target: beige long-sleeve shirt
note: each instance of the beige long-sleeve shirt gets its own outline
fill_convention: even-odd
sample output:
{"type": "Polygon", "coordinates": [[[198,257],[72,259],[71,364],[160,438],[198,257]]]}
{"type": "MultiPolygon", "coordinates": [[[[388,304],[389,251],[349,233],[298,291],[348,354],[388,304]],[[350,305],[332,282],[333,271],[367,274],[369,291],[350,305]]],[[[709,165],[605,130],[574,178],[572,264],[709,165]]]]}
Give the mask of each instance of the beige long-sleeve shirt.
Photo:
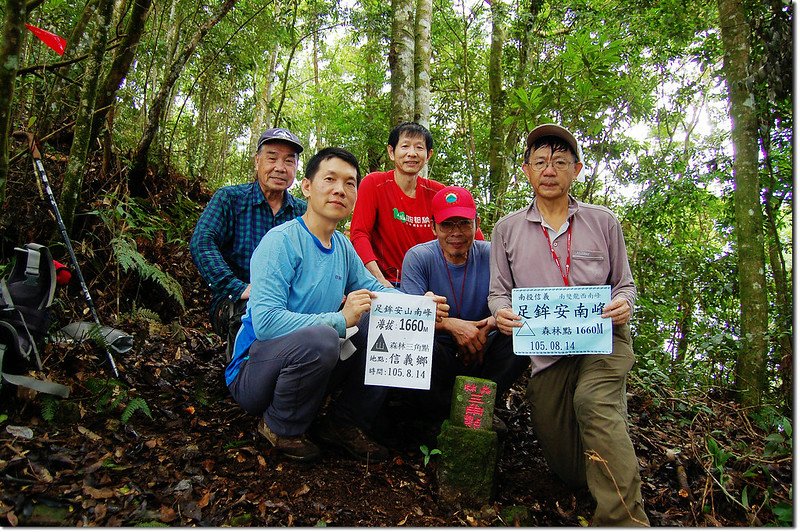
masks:
{"type": "MultiPolygon", "coordinates": [[[[611,211],[604,207],[580,202],[570,196],[567,222],[560,228],[550,228],[544,221],[534,199],[531,205],[507,215],[497,222],[492,233],[491,244],[490,281],[488,304],[493,316],[502,308],[511,307],[511,288],[546,287],[564,286],[562,275],[552,256],[549,244],[542,230],[543,225],[548,231],[555,251],[564,269],[567,261],[567,228],[572,225],[571,266],[569,277],[569,286],[586,286],[611,285],[611,298],[624,297],[633,311],[636,293],[620,223],[611,211]]],[[[532,374],[536,374],[558,360],[559,356],[532,356],[532,374]]]]}

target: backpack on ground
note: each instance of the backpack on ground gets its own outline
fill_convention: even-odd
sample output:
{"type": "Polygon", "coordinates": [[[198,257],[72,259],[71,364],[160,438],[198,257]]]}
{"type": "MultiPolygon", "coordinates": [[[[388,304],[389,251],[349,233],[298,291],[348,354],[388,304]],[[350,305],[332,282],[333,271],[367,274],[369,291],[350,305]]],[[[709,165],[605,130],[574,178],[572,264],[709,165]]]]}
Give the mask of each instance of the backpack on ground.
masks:
{"type": "Polygon", "coordinates": [[[30,388],[42,392],[66,398],[69,394],[69,388],[59,384],[26,376],[29,369],[43,370],[40,353],[51,322],[50,309],[56,288],[56,270],[48,247],[29,242],[24,248],[15,248],[16,261],[8,278],[0,280],[0,368],[2,375],[0,379],[0,389],[4,383],[30,388]]]}

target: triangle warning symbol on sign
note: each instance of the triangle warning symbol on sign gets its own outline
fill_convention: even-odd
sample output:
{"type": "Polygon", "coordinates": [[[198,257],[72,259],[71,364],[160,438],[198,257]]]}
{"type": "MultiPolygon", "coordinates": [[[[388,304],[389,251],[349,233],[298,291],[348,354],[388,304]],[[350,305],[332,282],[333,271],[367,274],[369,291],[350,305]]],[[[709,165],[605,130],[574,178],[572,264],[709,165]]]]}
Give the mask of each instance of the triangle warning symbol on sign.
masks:
{"type": "Polygon", "coordinates": [[[370,351],[388,352],[387,346],[382,334],[380,334],[376,341],[370,351]]]}
{"type": "Polygon", "coordinates": [[[527,322],[523,322],[523,326],[522,327],[517,329],[516,336],[536,336],[529,324],[527,322]]]}

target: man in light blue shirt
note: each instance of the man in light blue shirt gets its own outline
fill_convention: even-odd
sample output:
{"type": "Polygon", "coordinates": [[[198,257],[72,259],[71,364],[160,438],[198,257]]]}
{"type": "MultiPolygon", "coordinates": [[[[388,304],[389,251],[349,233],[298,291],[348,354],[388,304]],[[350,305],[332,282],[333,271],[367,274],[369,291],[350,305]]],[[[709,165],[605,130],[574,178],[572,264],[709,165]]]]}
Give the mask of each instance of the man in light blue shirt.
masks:
{"type": "MultiPolygon", "coordinates": [[[[386,459],[389,451],[366,435],[385,397],[386,388],[364,385],[365,349],[370,303],[376,291],[395,291],[381,285],[366,269],[347,238],[335,229],[338,223],[350,215],[356,200],[360,175],[356,158],[344,149],[326,147],[308,161],[301,187],[309,208],[303,216],[274,228],[265,235],[255,250],[250,264],[251,278],[250,297],[234,347],[232,359],[225,372],[226,382],[234,399],[249,413],[262,416],[257,430],[288,458],[300,461],[312,461],[320,455],[319,448],[306,435],[327,393],[334,390],[340,391],[331,405],[330,412],[318,422],[316,434],[318,439],[341,448],[354,457],[368,461],[386,459]],[[359,331],[350,338],[357,351],[345,360],[340,360],[340,339],[345,337],[346,329],[358,325],[359,331]]],[[[447,315],[445,297],[437,298],[439,316],[447,315]]]]}

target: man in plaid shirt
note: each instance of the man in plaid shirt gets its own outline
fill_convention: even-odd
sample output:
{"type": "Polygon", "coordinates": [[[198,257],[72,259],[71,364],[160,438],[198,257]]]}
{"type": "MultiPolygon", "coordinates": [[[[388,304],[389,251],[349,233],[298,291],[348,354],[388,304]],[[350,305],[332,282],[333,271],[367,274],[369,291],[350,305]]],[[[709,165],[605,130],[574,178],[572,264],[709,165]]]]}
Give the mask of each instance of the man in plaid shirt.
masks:
{"type": "Polygon", "coordinates": [[[256,179],[250,183],[220,188],[214,195],[198,220],[190,244],[192,259],[213,294],[210,311],[212,329],[227,341],[226,357],[230,360],[231,350],[245,310],[250,291],[250,259],[254,250],[268,230],[287,221],[297,218],[306,212],[306,202],[289,194],[287,189],[294,183],[299,162],[299,154],[304,150],[298,137],[285,128],[271,128],[264,132],[259,140],[255,157],[256,179]]]}

